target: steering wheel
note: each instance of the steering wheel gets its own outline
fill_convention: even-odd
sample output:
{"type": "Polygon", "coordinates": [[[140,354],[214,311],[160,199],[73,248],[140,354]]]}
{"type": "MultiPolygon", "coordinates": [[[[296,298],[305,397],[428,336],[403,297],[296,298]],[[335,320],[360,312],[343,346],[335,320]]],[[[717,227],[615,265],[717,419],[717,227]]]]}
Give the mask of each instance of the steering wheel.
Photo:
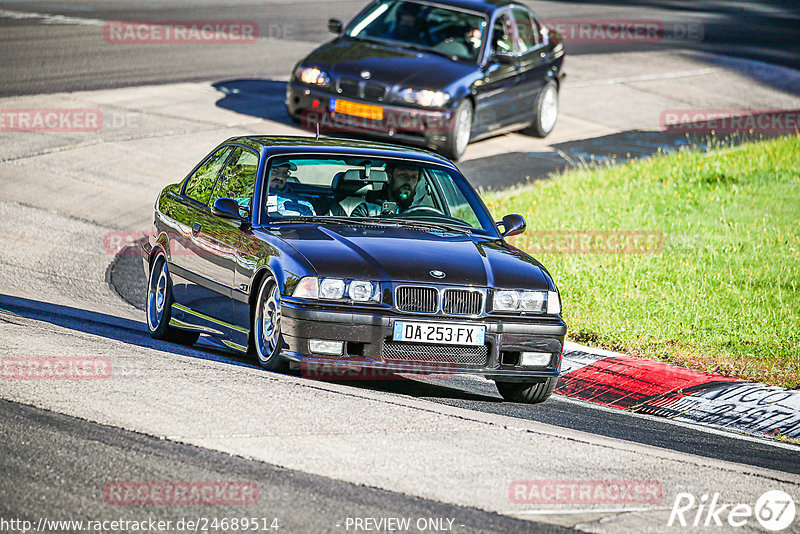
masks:
{"type": "Polygon", "coordinates": [[[433,214],[446,217],[445,213],[435,207],[431,206],[417,205],[419,206],[413,206],[401,212],[402,216],[409,215],[418,214],[422,215],[426,214],[433,214]]]}

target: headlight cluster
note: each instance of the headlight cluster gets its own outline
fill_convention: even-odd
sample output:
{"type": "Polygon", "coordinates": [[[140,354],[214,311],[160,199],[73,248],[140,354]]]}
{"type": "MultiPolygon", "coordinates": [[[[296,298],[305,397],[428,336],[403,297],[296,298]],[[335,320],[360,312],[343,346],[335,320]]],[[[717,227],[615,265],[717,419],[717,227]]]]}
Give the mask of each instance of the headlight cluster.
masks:
{"type": "Polygon", "coordinates": [[[493,298],[493,311],[545,313],[555,315],[561,312],[560,298],[557,292],[551,291],[531,291],[509,290],[495,290],[493,298]]]}
{"type": "Polygon", "coordinates": [[[301,66],[296,69],[295,74],[298,79],[305,84],[314,85],[325,87],[330,84],[330,78],[327,73],[315,67],[305,67],[301,66]]]}
{"type": "Polygon", "coordinates": [[[406,102],[415,104],[426,107],[442,107],[449,101],[450,95],[444,92],[425,89],[419,90],[409,88],[402,90],[399,94],[400,98],[406,102]]]}
{"type": "Polygon", "coordinates": [[[293,291],[293,297],[323,300],[342,300],[349,299],[355,302],[380,302],[380,283],[363,280],[347,280],[336,278],[303,277],[293,291]]]}

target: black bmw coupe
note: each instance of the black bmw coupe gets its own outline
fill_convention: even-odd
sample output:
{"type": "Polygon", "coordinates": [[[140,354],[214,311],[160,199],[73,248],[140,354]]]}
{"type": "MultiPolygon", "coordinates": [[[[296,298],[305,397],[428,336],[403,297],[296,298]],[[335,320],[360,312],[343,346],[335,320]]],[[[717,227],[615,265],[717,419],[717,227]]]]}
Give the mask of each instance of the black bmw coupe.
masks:
{"type": "Polygon", "coordinates": [[[238,137],[227,140],[212,151],[180,182],[167,186],[158,197],[155,210],[155,230],[143,249],[144,268],[148,276],[146,318],[152,337],[187,344],[195,343],[201,333],[235,350],[252,354],[268,370],[325,365],[389,372],[479,374],[494,380],[503,398],[521,402],[542,402],[549,397],[559,376],[566,325],[562,319],[559,293],[548,271],[532,257],[508,244],[504,238],[524,231],[525,223],[520,215],[509,215],[497,224],[471,186],[451,162],[430,152],[371,142],[293,137],[238,137]]]}
{"type": "Polygon", "coordinates": [[[389,138],[399,142],[429,147],[453,159],[461,157],[470,141],[504,132],[523,129],[543,138],[555,127],[558,111],[558,94],[563,71],[564,51],[561,36],[549,28],[526,7],[508,0],[375,0],[345,26],[340,20],[330,19],[328,28],[339,36],[321,46],[296,65],[287,89],[286,104],[290,116],[307,128],[331,132],[355,132],[389,138]]]}

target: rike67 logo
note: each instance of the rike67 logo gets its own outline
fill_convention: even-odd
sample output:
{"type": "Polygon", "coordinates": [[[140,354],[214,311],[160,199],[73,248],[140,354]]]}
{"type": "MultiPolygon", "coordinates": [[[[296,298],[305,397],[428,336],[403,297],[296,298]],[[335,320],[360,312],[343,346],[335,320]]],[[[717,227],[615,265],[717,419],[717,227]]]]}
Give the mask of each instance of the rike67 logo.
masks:
{"type": "Polygon", "coordinates": [[[704,493],[699,499],[689,493],[677,493],[675,501],[668,522],[668,526],[696,527],[723,527],[727,530],[731,527],[753,526],[751,522],[753,518],[766,530],[775,532],[783,530],[793,524],[796,514],[796,509],[794,501],[790,495],[780,490],[769,490],[759,497],[754,506],[747,504],[737,504],[723,503],[718,492],[710,496],[704,493]]]}

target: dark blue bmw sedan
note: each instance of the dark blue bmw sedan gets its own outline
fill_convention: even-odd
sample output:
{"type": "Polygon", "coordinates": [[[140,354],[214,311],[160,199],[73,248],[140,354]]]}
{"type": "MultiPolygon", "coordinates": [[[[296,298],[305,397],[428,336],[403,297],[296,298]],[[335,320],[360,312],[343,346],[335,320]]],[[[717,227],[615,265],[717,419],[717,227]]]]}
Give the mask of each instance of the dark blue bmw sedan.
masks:
{"type": "Polygon", "coordinates": [[[318,48],[295,66],[287,91],[286,103],[289,114],[306,128],[330,132],[356,132],[429,147],[453,159],[461,157],[470,141],[509,131],[525,129],[531,134],[542,137],[548,135],[555,125],[558,113],[558,95],[564,59],[562,39],[527,8],[508,0],[375,0],[346,25],[333,18],[328,28],[339,36],[318,48]]]}
{"type": "Polygon", "coordinates": [[[153,337],[192,345],[200,334],[237,351],[250,353],[264,368],[275,371],[293,367],[314,377],[335,376],[343,369],[369,373],[478,374],[493,380],[504,399],[535,404],[548,399],[559,377],[566,326],[561,314],[560,294],[549,272],[536,260],[505,241],[526,228],[521,216],[511,214],[496,223],[470,184],[450,161],[429,152],[373,142],[287,137],[235,137],[216,147],[181,181],[165,187],[156,202],[153,233],[143,248],[144,269],[147,274],[147,324],[153,337]]]}

